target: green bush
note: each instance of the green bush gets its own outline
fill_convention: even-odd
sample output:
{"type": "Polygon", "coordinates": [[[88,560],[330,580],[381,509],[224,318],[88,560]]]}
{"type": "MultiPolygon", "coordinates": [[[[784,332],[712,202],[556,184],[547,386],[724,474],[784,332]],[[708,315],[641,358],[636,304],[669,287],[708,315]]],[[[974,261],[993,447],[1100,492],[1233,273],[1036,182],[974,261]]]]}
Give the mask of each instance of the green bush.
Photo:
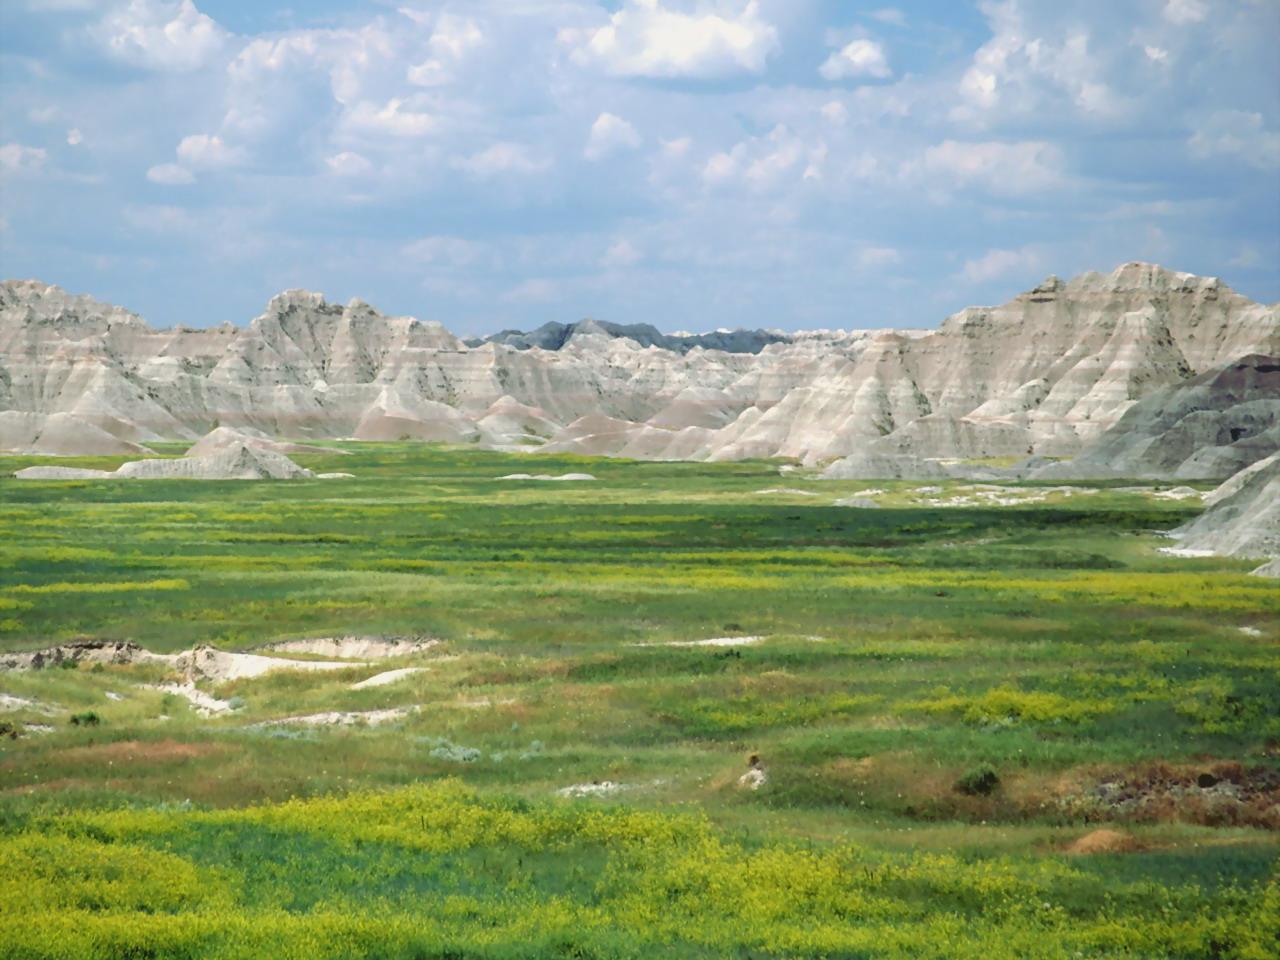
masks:
{"type": "Polygon", "coordinates": [[[1000,785],[1000,778],[996,771],[989,765],[984,764],[965,772],[955,783],[954,787],[957,792],[972,796],[987,796],[994,792],[1000,785]]]}

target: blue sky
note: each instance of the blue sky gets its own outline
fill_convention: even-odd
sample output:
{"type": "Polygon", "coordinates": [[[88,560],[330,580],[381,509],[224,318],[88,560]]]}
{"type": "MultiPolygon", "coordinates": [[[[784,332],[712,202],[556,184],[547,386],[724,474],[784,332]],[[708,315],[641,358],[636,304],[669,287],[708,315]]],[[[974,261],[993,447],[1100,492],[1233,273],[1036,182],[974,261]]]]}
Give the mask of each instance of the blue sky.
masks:
{"type": "Polygon", "coordinates": [[[989,0],[980,3],[873,0],[306,0],[2,0],[0,29],[0,275],[40,279],[130,307],[157,325],[247,322],[280,289],[306,286],[341,302],[358,295],[386,311],[440,320],[460,334],[589,317],[675,329],[930,326],[966,304],[1000,302],[1044,278],[1141,259],[1221,278],[1257,300],[1280,300],[1280,2],[1269,0],[989,0]]]}

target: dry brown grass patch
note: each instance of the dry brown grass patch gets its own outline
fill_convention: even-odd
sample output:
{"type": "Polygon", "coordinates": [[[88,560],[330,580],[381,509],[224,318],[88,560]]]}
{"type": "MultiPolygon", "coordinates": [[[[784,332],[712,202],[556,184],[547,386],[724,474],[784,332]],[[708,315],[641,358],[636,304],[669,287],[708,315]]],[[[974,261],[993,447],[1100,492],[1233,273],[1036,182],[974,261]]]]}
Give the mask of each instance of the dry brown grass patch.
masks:
{"type": "Polygon", "coordinates": [[[1138,852],[1146,847],[1130,834],[1108,829],[1098,829],[1078,838],[1065,848],[1067,853],[1079,855],[1109,854],[1138,852]]]}

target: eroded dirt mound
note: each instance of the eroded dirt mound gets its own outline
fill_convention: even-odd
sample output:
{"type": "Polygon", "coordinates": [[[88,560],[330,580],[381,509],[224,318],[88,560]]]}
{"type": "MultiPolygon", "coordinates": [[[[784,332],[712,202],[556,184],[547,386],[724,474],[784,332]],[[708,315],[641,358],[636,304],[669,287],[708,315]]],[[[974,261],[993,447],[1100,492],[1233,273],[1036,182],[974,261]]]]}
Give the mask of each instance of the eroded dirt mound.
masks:
{"type": "Polygon", "coordinates": [[[296,660],[252,654],[223,651],[212,647],[204,646],[176,656],[172,661],[175,668],[189,679],[206,679],[220,681],[250,678],[281,670],[318,671],[345,669],[361,666],[360,662],[296,660]]]}
{"type": "Polygon", "coordinates": [[[1129,820],[1137,822],[1181,821],[1209,825],[1235,825],[1280,829],[1280,770],[1260,766],[1246,767],[1235,761],[1205,763],[1198,766],[1178,766],[1155,764],[1135,770],[1104,775],[1078,792],[1062,797],[1062,805],[1073,813],[1092,820],[1129,820]]]}
{"type": "Polygon", "coordinates": [[[283,653],[326,656],[343,659],[382,659],[414,655],[425,651],[439,644],[440,640],[423,635],[401,636],[349,636],[283,641],[266,645],[260,649],[274,653],[283,653]]]}
{"type": "Polygon", "coordinates": [[[87,663],[126,664],[161,659],[135,643],[128,641],[86,639],[73,641],[37,651],[19,652],[0,654],[0,670],[30,670],[57,667],[66,662],[87,663]]]}

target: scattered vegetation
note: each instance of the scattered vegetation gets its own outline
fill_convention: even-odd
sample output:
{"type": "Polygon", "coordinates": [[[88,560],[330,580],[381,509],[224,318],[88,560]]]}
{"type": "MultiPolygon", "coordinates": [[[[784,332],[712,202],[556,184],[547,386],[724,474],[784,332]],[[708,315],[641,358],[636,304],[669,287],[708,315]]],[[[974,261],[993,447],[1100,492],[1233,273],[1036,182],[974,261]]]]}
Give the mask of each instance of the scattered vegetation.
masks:
{"type": "Polygon", "coordinates": [[[162,653],[206,643],[233,650],[293,637],[408,635],[440,639],[423,657],[200,684],[198,692],[235,708],[202,717],[162,665],[111,663],[0,675],[0,940],[14,956],[579,957],[1272,957],[1277,951],[1280,778],[1280,609],[1273,584],[1248,576],[1248,562],[1164,557],[1159,532],[1185,520],[1197,507],[1116,486],[1003,507],[940,507],[958,485],[919,495],[913,483],[878,483],[880,511],[834,507],[865,484],[786,479],[818,497],[759,494],[777,483],[776,464],[657,464],[510,455],[410,444],[352,445],[353,456],[299,456],[308,468],[355,473],[346,481],[0,483],[0,652],[80,639],[133,640],[162,653]],[[328,712],[402,710],[389,723],[323,727],[272,722],[328,712]],[[594,484],[494,483],[513,472],[592,472],[594,484]],[[354,690],[356,682],[402,666],[426,667],[390,684],[354,690]]]}

